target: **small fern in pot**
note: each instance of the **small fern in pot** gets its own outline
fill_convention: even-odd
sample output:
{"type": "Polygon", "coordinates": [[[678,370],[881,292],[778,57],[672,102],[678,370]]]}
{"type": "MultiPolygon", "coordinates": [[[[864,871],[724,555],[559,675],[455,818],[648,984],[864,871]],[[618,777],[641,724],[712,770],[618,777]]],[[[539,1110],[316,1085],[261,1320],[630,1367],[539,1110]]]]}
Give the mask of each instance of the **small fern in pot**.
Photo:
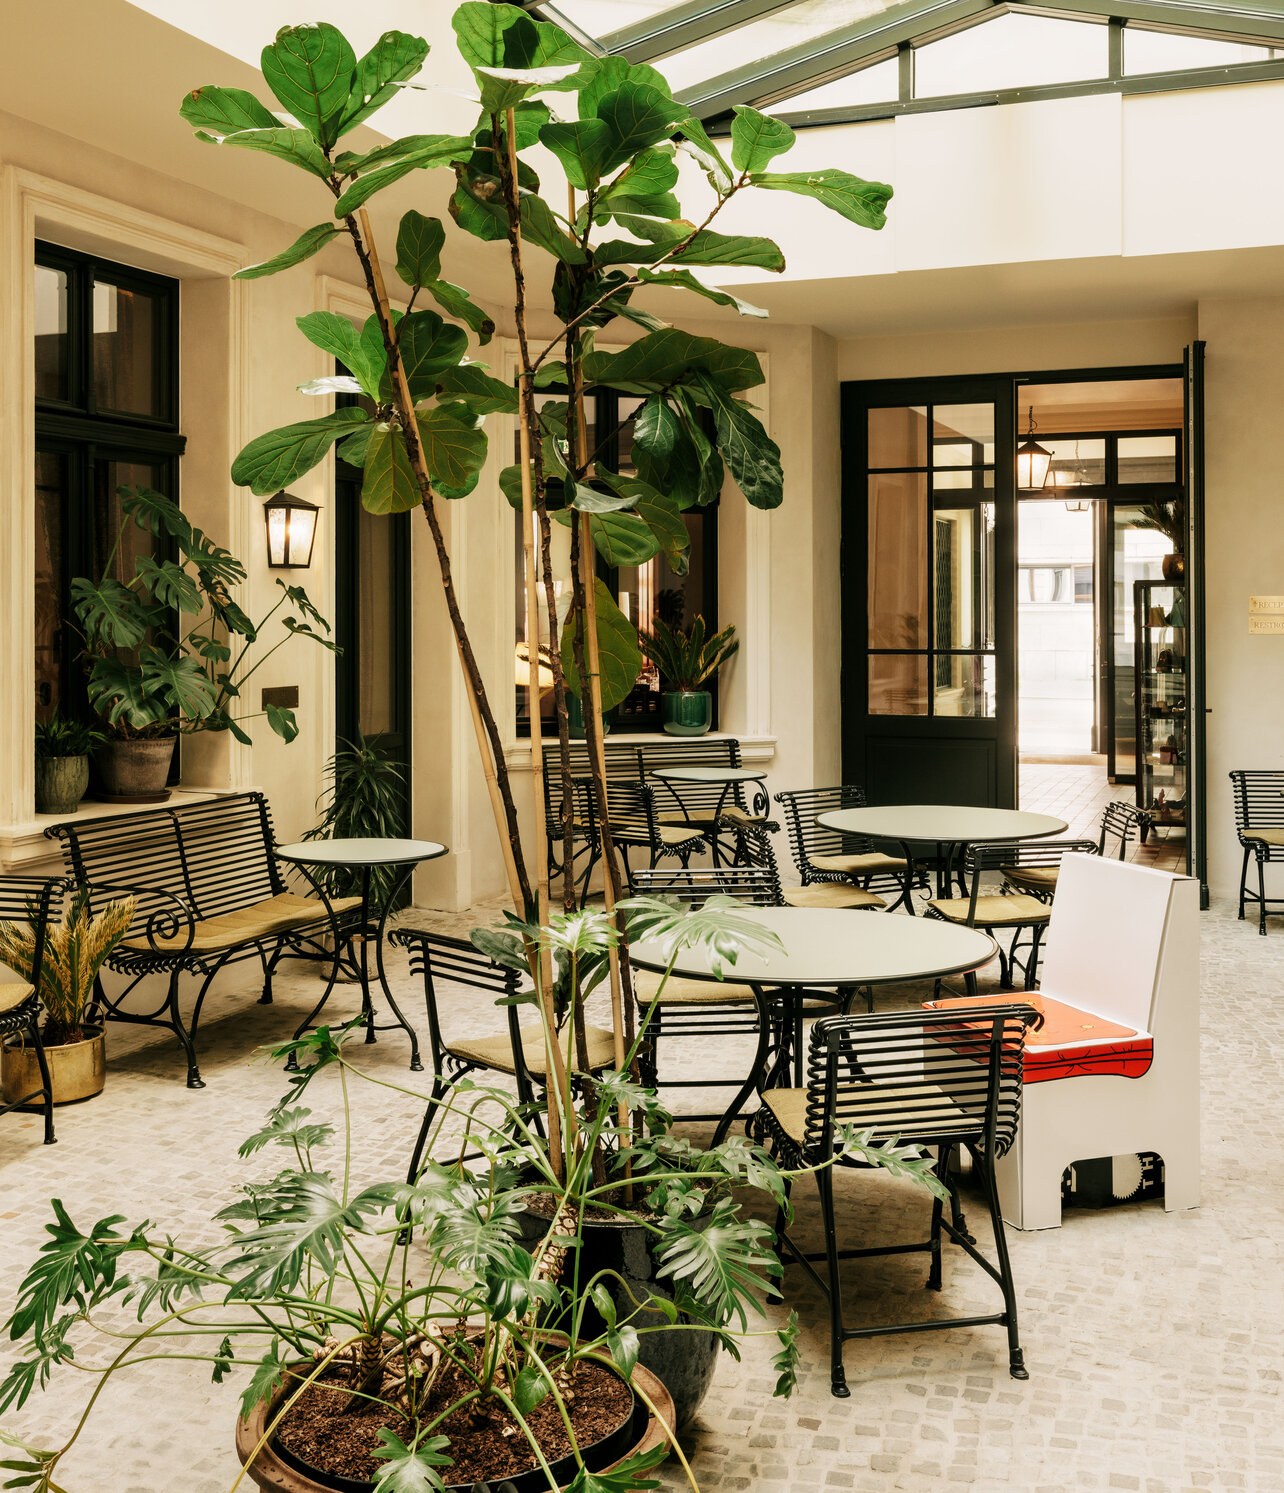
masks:
{"type": "Polygon", "coordinates": [[[641,633],[639,639],[643,653],[658,670],[664,689],[661,700],[664,731],[676,735],[698,735],[707,733],[712,726],[712,692],[701,687],[740,649],[733,625],[709,636],[703,616],[697,616],[688,630],[658,620],[651,633],[641,633]]]}
{"type": "MultiPolygon", "coordinates": [[[[358,729],[354,741],[343,740],[324,768],[329,782],[318,802],[321,821],[302,837],[306,840],[346,838],[395,838],[405,834],[407,803],[403,771],[392,758],[358,729]]],[[[361,885],[359,869],[323,868],[315,873],[330,897],[360,895],[361,885]]],[[[372,903],[381,910],[392,893],[402,868],[383,866],[372,869],[370,885],[372,903]]]]}

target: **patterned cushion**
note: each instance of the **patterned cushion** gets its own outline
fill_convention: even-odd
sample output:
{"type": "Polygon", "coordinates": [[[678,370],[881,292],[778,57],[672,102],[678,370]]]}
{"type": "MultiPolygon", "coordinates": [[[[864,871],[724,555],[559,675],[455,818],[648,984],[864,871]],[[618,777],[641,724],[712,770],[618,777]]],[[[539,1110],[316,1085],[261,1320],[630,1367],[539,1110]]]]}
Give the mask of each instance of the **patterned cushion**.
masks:
{"type": "Polygon", "coordinates": [[[0,1014],[8,1012],[23,1004],[33,993],[33,988],[29,983],[15,982],[0,983],[0,1014]]]}
{"type": "MultiPolygon", "coordinates": [[[[188,951],[195,953],[218,952],[283,934],[289,931],[328,921],[325,906],[319,899],[283,893],[248,907],[197,921],[191,945],[187,946],[187,931],[184,927],[177,934],[156,939],[156,948],[159,952],[188,951]]],[[[331,905],[337,914],[360,906],[360,897],[331,898],[331,905]]],[[[131,952],[152,953],[152,947],[144,937],[126,940],[122,947],[131,952]]]]}
{"type": "Polygon", "coordinates": [[[818,883],[803,887],[788,887],[783,889],[784,900],[787,905],[795,907],[813,907],[840,909],[855,909],[882,908],[886,906],[885,900],[873,893],[851,885],[836,883],[818,883]]]}
{"type": "Polygon", "coordinates": [[[858,854],[829,854],[813,855],[809,857],[810,864],[815,870],[864,875],[883,871],[904,872],[906,868],[906,861],[878,852],[858,854]]]}

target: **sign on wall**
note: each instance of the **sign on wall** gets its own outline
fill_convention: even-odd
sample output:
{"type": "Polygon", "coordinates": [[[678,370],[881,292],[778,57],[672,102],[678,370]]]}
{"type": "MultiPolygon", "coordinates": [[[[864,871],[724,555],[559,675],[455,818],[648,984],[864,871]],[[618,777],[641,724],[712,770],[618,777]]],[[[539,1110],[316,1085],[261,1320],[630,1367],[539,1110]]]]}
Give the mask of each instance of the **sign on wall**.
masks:
{"type": "Polygon", "coordinates": [[[1249,634],[1284,634],[1284,596],[1249,596],[1249,634]]]}

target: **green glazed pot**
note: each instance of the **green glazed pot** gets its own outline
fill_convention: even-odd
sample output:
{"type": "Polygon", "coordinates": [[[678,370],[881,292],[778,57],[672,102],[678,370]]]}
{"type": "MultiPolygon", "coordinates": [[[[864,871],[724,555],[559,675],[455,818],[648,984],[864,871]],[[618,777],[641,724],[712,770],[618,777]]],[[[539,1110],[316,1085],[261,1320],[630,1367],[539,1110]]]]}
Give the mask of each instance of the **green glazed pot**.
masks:
{"type": "MultiPolygon", "coordinates": [[[[568,734],[572,740],[584,740],[586,735],[582,709],[579,697],[568,691],[567,696],[568,734]]],[[[614,709],[603,713],[603,735],[609,735],[614,717],[614,709]]]]}
{"type": "Polygon", "coordinates": [[[75,812],[88,787],[89,765],[87,755],[37,757],[35,763],[35,803],[37,812],[47,814],[69,814],[75,812]]]}
{"type": "Polygon", "coordinates": [[[709,691],[664,692],[661,697],[662,722],[665,733],[681,736],[693,736],[705,734],[712,728],[712,697],[709,691]]]}

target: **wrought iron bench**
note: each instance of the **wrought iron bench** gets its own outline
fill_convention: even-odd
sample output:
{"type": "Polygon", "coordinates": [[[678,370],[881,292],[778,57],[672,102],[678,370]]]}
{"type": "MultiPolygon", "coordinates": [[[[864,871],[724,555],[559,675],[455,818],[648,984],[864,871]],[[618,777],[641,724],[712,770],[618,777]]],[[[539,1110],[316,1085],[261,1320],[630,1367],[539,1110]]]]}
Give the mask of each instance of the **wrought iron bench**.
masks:
{"type": "MultiPolygon", "coordinates": [[[[752,803],[747,799],[744,783],[670,783],[653,776],[657,769],[688,767],[741,768],[740,742],[733,738],[676,738],[659,735],[651,742],[604,740],[604,752],[608,799],[612,782],[635,789],[640,781],[653,791],[655,815],[659,831],[678,831],[707,840],[721,832],[736,835],[747,828],[775,832],[780,826],[769,818],[766,791],[756,787],[752,803]]],[[[573,789],[572,821],[576,848],[570,873],[585,886],[600,855],[597,832],[597,813],[592,800],[590,759],[586,742],[571,742],[573,789]]],[[[544,756],[545,813],[549,829],[549,877],[561,876],[563,785],[559,753],[551,747],[544,756]]]]}
{"type": "MultiPolygon", "coordinates": [[[[232,963],[258,958],[264,971],[260,1004],[272,1003],[272,975],[281,958],[332,958],[318,939],[331,928],[324,902],[289,891],[272,852],[275,842],[268,803],[259,792],[227,795],[205,803],[50,828],[47,835],[61,841],[67,869],[78,883],[91,883],[95,900],[129,891],[139,906],[129,936],[107,961],[107,968],[125,977],[125,987],[110,997],[99,982],[95,1006],[101,1018],[166,1027],[174,1032],[188,1057],[187,1087],[203,1088],[194,1043],[203,1003],[214,978],[232,963]],[[157,1007],[142,1014],[125,1009],[125,1002],[141,982],[154,973],[168,975],[167,995],[157,1007]],[[185,973],[201,978],[189,1019],[185,1024],[180,1009],[179,977],[185,973]]],[[[338,918],[360,908],[360,897],[333,898],[329,902],[338,918]]]]}
{"type": "Polygon", "coordinates": [[[16,1035],[35,1052],[42,1087],[0,1102],[0,1115],[29,1106],[39,1098],[44,1116],[44,1144],[53,1144],[56,1140],[53,1121],[53,1088],[41,1035],[42,1008],[38,994],[50,920],[60,904],[65,885],[60,878],[9,876],[0,878],[0,919],[21,924],[30,923],[33,933],[29,979],[0,970],[0,1042],[16,1035]]]}

